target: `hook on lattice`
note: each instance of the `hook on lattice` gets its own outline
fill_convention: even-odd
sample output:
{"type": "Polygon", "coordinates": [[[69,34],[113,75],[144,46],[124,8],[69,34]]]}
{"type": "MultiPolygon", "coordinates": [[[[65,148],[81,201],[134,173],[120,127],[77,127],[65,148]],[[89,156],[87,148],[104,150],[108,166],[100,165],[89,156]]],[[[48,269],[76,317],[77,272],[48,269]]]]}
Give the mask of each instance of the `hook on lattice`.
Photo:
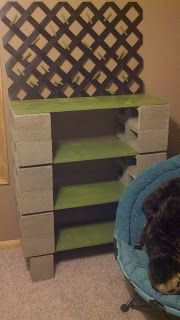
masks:
{"type": "Polygon", "coordinates": [[[77,83],[80,78],[79,74],[77,72],[77,75],[76,73],[72,79],[72,83],[77,83]]]}
{"type": "Polygon", "coordinates": [[[15,24],[16,23],[19,16],[16,14],[15,14],[11,22],[11,26],[15,24]]]}
{"type": "Polygon", "coordinates": [[[63,85],[63,82],[59,81],[55,81],[52,83],[56,86],[60,85],[58,84],[63,85]]]}
{"type": "Polygon", "coordinates": [[[92,19],[89,14],[90,13],[86,13],[86,15],[88,19],[88,23],[92,24],[92,19]]]}
{"type": "Polygon", "coordinates": [[[100,60],[103,59],[101,60],[105,60],[105,57],[99,52],[97,52],[98,57],[99,55],[100,60]]]}
{"type": "Polygon", "coordinates": [[[25,75],[23,71],[18,68],[17,67],[17,71],[18,71],[20,76],[24,76],[25,75]]]}
{"type": "Polygon", "coordinates": [[[66,14],[61,14],[61,16],[65,24],[66,23],[68,25],[69,25],[68,18],[64,15],[66,14]]]}
{"type": "Polygon", "coordinates": [[[29,85],[32,87],[38,86],[38,82],[39,81],[35,82],[31,80],[30,82],[29,80],[29,85]]]}
{"type": "Polygon", "coordinates": [[[99,78],[97,77],[99,77],[101,72],[99,70],[93,77],[92,79],[95,80],[99,78]]]}
{"type": "Polygon", "coordinates": [[[40,39],[40,36],[39,36],[33,40],[31,44],[31,45],[35,45],[40,39]]]}
{"type": "Polygon", "coordinates": [[[46,67],[42,65],[40,66],[45,73],[47,72],[48,74],[49,71],[47,67],[46,69],[46,67]]]}
{"type": "Polygon", "coordinates": [[[92,49],[90,45],[85,41],[81,42],[90,50],[92,51],[92,49]]]}
{"type": "Polygon", "coordinates": [[[50,28],[52,32],[52,36],[54,36],[54,38],[57,34],[55,29],[53,25],[51,23],[50,28]]]}
{"type": "Polygon", "coordinates": [[[30,52],[26,54],[22,57],[23,61],[27,61],[32,55],[30,52]]]}
{"type": "Polygon", "coordinates": [[[122,36],[123,35],[127,36],[127,33],[125,29],[121,26],[120,28],[122,32],[122,36]]]}
{"type": "Polygon", "coordinates": [[[122,60],[124,58],[125,54],[124,50],[123,52],[121,52],[118,56],[117,60],[122,60]]]}
{"type": "Polygon", "coordinates": [[[112,95],[116,93],[114,91],[110,89],[106,89],[106,93],[107,92],[112,95]]]}
{"type": "Polygon", "coordinates": [[[64,49],[67,49],[69,51],[70,50],[69,46],[64,39],[62,42],[64,46],[64,49]]]}
{"type": "Polygon", "coordinates": [[[110,18],[112,15],[112,13],[109,13],[104,19],[103,21],[106,22],[107,21],[108,23],[110,18]]]}

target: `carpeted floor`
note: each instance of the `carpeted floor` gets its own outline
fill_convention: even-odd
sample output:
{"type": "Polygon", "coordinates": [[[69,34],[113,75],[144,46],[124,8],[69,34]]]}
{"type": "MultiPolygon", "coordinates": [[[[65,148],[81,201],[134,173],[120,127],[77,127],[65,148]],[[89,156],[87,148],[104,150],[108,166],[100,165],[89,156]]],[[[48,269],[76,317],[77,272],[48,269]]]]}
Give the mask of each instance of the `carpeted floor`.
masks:
{"type": "Polygon", "coordinates": [[[87,256],[87,250],[78,252],[69,253],[63,256],[57,257],[56,275],[54,279],[36,283],[31,282],[29,273],[26,268],[20,247],[15,249],[1,250],[0,255],[0,320],[7,320],[103,320],[161,320],[166,319],[155,313],[141,313],[140,311],[132,310],[123,314],[120,310],[119,306],[129,298],[128,286],[120,271],[113,254],[110,250],[98,249],[98,254],[95,254],[94,249],[88,251],[87,256]]]}

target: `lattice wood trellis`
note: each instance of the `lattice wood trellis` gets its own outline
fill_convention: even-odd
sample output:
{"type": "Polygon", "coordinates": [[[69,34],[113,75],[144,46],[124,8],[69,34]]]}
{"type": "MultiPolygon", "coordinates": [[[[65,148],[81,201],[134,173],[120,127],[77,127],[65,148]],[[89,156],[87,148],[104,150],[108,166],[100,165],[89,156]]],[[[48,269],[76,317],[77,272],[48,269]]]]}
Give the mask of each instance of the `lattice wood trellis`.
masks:
{"type": "Polygon", "coordinates": [[[4,48],[11,54],[6,64],[7,75],[12,82],[9,88],[9,95],[11,99],[20,99],[49,98],[79,96],[140,93],[144,92],[144,86],[140,75],[143,68],[143,60],[138,52],[143,42],[143,37],[138,28],[143,16],[141,7],[135,2],[128,2],[121,10],[114,2],[105,2],[99,10],[90,2],[83,2],[75,9],[67,2],[59,2],[51,9],[43,2],[33,2],[25,10],[17,1],[7,2],[0,12],[0,17],[3,23],[9,28],[3,39],[4,48]]]}

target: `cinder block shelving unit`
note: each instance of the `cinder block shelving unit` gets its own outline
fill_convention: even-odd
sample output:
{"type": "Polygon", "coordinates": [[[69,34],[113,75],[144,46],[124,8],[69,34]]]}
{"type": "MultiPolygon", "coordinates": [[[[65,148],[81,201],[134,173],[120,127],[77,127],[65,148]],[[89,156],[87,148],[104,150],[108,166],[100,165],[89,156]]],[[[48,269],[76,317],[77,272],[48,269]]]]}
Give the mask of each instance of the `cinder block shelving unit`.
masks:
{"type": "Polygon", "coordinates": [[[14,155],[18,216],[21,233],[24,256],[28,262],[30,272],[33,281],[44,280],[54,276],[54,252],[109,243],[113,242],[113,229],[117,204],[123,190],[144,168],[156,162],[166,158],[168,135],[169,107],[163,100],[143,94],[137,95],[70,98],[15,101],[11,103],[11,121],[14,155]]]}

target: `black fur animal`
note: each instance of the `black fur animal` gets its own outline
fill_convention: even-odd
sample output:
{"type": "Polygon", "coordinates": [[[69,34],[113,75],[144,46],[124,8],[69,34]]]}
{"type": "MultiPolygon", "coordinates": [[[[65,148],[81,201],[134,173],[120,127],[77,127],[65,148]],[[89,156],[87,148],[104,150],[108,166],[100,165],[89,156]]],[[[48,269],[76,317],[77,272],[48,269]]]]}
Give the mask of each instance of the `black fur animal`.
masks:
{"type": "Polygon", "coordinates": [[[180,176],[161,185],[161,187],[150,194],[148,198],[143,202],[142,208],[149,222],[147,225],[145,235],[143,235],[145,241],[146,249],[149,259],[149,264],[148,268],[150,280],[153,286],[162,293],[173,294],[180,293],[180,176]]]}

